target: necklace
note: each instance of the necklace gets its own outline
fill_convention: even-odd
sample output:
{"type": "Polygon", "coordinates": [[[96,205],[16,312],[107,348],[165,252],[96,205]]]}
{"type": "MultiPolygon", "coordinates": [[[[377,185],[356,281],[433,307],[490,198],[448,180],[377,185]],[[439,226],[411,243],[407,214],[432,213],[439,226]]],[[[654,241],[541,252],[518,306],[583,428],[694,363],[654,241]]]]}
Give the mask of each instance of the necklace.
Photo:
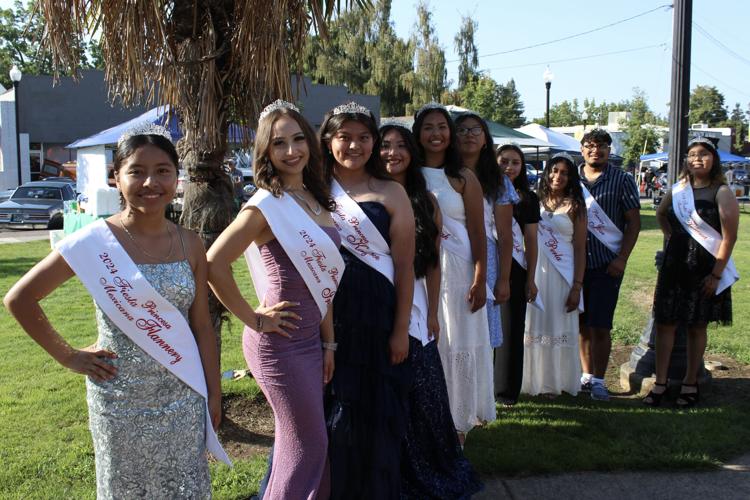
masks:
{"type": "MultiPolygon", "coordinates": [[[[296,190],[288,190],[294,197],[301,201],[306,205],[310,212],[314,214],[315,216],[319,216],[322,212],[322,208],[320,204],[316,204],[315,206],[311,205],[309,201],[303,196],[296,192],[296,190]]],[[[303,185],[303,190],[307,190],[306,189],[303,185]]]]}
{"type": "Polygon", "coordinates": [[[167,233],[170,238],[170,245],[168,254],[164,257],[158,257],[153,255],[149,253],[139,245],[134,237],[124,224],[122,217],[122,214],[120,214],[119,221],[121,226],[135,246],[145,255],[151,259],[163,262],[170,258],[173,252],[174,240],[172,237],[172,234],[169,229],[169,225],[167,225],[167,233]]]}

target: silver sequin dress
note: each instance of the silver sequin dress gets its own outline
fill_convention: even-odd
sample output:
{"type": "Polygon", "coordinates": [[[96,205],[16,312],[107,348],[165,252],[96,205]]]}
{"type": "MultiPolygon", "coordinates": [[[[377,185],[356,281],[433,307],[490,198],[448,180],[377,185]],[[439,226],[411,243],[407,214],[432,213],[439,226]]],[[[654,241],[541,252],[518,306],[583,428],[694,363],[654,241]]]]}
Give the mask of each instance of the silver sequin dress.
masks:
{"type": "MultiPolygon", "coordinates": [[[[99,334],[98,346],[116,353],[119,357],[111,362],[118,368],[118,375],[108,382],[98,383],[87,378],[87,401],[96,462],[97,494],[98,499],[148,498],[153,499],[191,498],[211,498],[211,486],[205,447],[205,404],[203,398],[138,347],[96,307],[96,316],[99,334]]],[[[151,285],[186,317],[195,295],[195,284],[192,270],[187,260],[162,264],[137,264],[138,268],[151,285]]]]}

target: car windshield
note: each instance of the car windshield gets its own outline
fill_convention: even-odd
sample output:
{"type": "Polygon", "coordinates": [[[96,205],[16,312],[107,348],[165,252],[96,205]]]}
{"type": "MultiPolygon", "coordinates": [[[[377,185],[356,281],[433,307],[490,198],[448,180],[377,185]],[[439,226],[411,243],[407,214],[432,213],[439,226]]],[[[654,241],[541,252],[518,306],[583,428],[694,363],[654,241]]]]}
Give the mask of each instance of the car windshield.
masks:
{"type": "Polygon", "coordinates": [[[61,189],[50,187],[24,187],[22,186],[17,189],[12,196],[11,199],[34,199],[57,200],[62,200],[62,194],[61,189]]]}

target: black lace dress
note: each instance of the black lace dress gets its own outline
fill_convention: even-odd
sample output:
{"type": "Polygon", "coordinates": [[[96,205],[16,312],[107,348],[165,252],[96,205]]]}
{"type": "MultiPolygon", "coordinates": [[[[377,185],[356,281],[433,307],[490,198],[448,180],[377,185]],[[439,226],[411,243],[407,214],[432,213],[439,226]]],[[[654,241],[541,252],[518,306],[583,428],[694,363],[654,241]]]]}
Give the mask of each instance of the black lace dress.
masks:
{"type": "MultiPolygon", "coordinates": [[[[658,275],[654,300],[654,318],[657,323],[668,324],[683,323],[687,325],[696,325],[712,322],[731,324],[732,318],[731,287],[708,299],[704,298],[702,291],[703,280],[712,272],[716,259],[688,234],[676,217],[673,208],[669,205],[667,215],[672,232],[666,247],[663,265],[658,275]]],[[[694,188],[695,208],[700,217],[720,233],[721,229],[718,206],[715,200],[719,186],[709,186],[704,188],[694,188]]]]}

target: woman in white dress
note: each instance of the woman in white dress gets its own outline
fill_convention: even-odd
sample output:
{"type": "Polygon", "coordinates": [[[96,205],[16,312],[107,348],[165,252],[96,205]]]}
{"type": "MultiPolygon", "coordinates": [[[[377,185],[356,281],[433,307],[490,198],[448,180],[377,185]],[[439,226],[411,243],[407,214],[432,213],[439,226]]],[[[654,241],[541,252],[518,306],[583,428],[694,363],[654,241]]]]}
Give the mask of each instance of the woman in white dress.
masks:
{"type": "Polygon", "coordinates": [[[578,172],[571,158],[565,154],[555,155],[548,163],[542,175],[539,191],[541,214],[538,257],[535,278],[544,307],[543,311],[535,307],[528,307],[524,340],[524,359],[522,392],[533,395],[560,395],[563,391],[576,396],[580,387],[580,360],[578,354],[579,316],[582,283],[585,266],[585,255],[587,228],[586,206],[584,201],[578,172]],[[567,280],[548,256],[557,252],[567,252],[573,253],[568,262],[568,275],[567,280]],[[553,238],[545,227],[553,230],[553,238]],[[549,239],[552,245],[543,246],[549,239]],[[554,238],[560,242],[555,246],[554,238]]]}
{"type": "Polygon", "coordinates": [[[448,112],[440,105],[428,104],[416,112],[413,132],[420,148],[425,165],[422,170],[428,189],[437,199],[442,215],[444,229],[448,229],[453,221],[457,233],[463,232],[463,252],[452,251],[444,234],[440,254],[440,264],[442,273],[438,319],[441,333],[438,346],[447,384],[452,417],[462,443],[465,433],[484,422],[496,420],[493,385],[492,350],[490,346],[487,315],[485,309],[486,295],[486,242],[483,213],[483,193],[477,177],[468,169],[461,168],[456,145],[455,127],[448,112]]]}

